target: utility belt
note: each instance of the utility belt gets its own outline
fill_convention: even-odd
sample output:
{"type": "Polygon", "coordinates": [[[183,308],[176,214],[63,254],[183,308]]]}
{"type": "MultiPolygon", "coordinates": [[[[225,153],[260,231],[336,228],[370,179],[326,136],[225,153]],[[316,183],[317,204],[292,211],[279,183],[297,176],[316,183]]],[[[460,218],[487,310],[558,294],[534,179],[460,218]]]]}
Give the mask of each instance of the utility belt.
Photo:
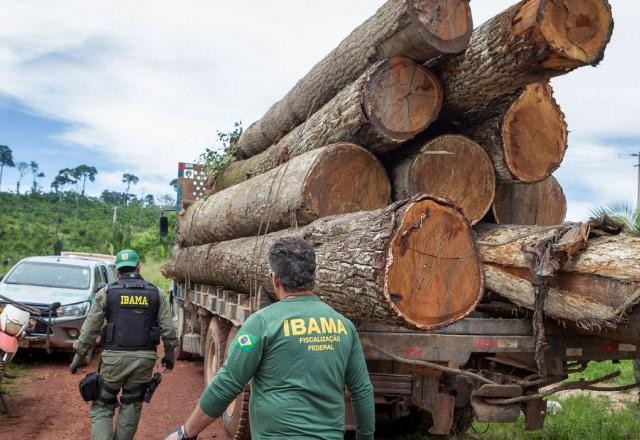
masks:
{"type": "MultiPolygon", "coordinates": [[[[112,388],[105,384],[98,371],[87,374],[79,383],[79,389],[83,400],[93,402],[100,401],[110,405],[114,405],[118,403],[117,395],[120,390],[112,388]]],[[[155,391],[161,382],[163,376],[157,371],[148,382],[129,386],[125,385],[122,389],[122,394],[120,397],[120,404],[125,405],[140,402],[150,403],[155,391]]]]}

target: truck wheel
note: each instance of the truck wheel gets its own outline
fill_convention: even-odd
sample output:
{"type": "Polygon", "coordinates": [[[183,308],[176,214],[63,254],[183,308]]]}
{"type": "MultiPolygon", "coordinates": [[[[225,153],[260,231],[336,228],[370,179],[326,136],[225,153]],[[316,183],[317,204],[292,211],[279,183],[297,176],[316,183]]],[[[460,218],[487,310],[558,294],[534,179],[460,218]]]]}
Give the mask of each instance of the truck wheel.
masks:
{"type": "Polygon", "coordinates": [[[182,349],[182,341],[184,332],[185,318],[185,313],[183,308],[179,306],[177,300],[173,299],[172,304],[173,319],[175,327],[178,340],[178,343],[174,351],[174,359],[178,360],[182,360],[191,359],[191,354],[187,352],[182,349]]]}
{"type": "MultiPolygon", "coordinates": [[[[249,440],[251,437],[249,422],[249,409],[250,387],[248,383],[244,389],[228,407],[223,414],[223,423],[226,430],[233,440],[249,440]]],[[[239,327],[232,327],[229,331],[226,342],[227,346],[232,343],[238,331],[239,327]]]]}
{"type": "Polygon", "coordinates": [[[204,379],[205,387],[213,380],[224,360],[226,343],[230,325],[227,321],[218,317],[213,316],[210,321],[206,337],[204,356],[204,379]]]}

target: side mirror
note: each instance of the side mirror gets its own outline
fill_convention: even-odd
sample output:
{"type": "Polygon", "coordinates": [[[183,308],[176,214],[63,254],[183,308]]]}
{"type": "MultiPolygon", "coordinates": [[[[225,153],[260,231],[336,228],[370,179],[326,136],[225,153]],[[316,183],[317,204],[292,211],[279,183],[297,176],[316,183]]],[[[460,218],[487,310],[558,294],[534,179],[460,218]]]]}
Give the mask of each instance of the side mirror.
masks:
{"type": "Polygon", "coordinates": [[[169,218],[164,214],[167,212],[175,212],[175,210],[163,210],[160,218],[159,231],[160,239],[161,243],[166,244],[174,244],[173,242],[166,239],[169,234],[169,218]]]}
{"type": "Polygon", "coordinates": [[[163,238],[167,237],[168,233],[169,222],[167,217],[163,215],[163,216],[160,217],[160,227],[159,234],[160,232],[160,237],[163,238]]]}
{"type": "Polygon", "coordinates": [[[96,293],[101,289],[103,288],[108,284],[104,283],[100,283],[98,284],[97,284],[94,290],[94,293],[96,293]]]}

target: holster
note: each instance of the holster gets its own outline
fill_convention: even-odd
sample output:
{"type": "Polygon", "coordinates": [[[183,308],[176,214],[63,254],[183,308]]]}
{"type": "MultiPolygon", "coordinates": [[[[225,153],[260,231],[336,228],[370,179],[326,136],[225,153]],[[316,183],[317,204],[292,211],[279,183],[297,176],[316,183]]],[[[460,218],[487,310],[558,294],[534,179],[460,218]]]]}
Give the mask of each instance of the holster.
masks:
{"type": "Polygon", "coordinates": [[[151,400],[155,391],[161,382],[162,380],[162,375],[157,372],[152,375],[152,379],[148,382],[146,390],[144,396],[144,402],[149,403],[151,400]]]}
{"type": "Polygon", "coordinates": [[[82,397],[86,402],[92,401],[96,401],[100,397],[102,386],[102,380],[98,371],[87,374],[79,383],[79,390],[82,397]]]}

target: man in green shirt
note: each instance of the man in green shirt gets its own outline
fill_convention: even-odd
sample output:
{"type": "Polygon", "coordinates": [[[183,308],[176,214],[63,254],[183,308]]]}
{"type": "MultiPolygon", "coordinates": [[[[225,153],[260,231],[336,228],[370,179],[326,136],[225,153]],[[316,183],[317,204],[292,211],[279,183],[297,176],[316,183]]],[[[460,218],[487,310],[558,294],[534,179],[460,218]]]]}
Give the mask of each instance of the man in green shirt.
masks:
{"type": "Polygon", "coordinates": [[[76,373],[78,367],[84,365],[91,354],[98,334],[104,328],[102,336],[103,350],[99,369],[102,380],[102,387],[99,397],[93,402],[89,413],[92,420],[92,440],[133,440],[141,413],[143,399],[157,359],[156,349],[161,337],[164,345],[164,356],[162,363],[166,370],[172,369],[174,362],[174,347],[178,344],[168,299],[152,284],[145,281],[139,274],[140,264],[137,253],[133,250],[122,250],[115,256],[118,281],[98,291],[94,298],[88,315],[82,327],[80,336],[74,344],[75,356],[70,368],[72,373],[76,373]],[[112,421],[121,390],[120,403],[115,428],[112,421]]]}
{"type": "Polygon", "coordinates": [[[250,420],[252,439],[344,439],[344,393],[346,385],[350,394],[357,425],[357,439],[373,439],[375,420],[373,393],[360,341],[355,327],[351,322],[313,294],[315,266],[315,254],[313,248],[302,238],[289,237],[278,240],[269,249],[268,258],[274,288],[279,301],[253,314],[240,329],[232,345],[227,348],[227,359],[216,376],[203,393],[199,402],[183,426],[169,436],[167,440],[193,439],[223,412],[251,378],[250,420]]]}

